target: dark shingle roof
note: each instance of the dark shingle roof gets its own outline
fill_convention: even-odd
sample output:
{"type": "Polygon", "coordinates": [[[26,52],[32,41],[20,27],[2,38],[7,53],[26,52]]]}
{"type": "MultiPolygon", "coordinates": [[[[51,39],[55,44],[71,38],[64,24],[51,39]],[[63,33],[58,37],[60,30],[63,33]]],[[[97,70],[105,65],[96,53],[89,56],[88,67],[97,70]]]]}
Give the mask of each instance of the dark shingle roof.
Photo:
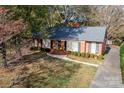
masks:
{"type": "Polygon", "coordinates": [[[83,27],[83,26],[78,28],[63,26],[61,27],[55,27],[51,29],[50,30],[50,37],[48,38],[52,39],[65,40],[80,40],[78,41],[82,40],[91,41],[103,42],[104,40],[105,35],[106,31],[106,27],[83,27]]]}
{"type": "MultiPolygon", "coordinates": [[[[61,26],[59,27],[54,27],[49,30],[49,39],[64,40],[75,40],[79,41],[84,40],[88,41],[103,42],[105,37],[106,29],[106,27],[99,27],[101,26],[97,27],[86,27],[82,26],[77,28],[75,27],[61,26]]],[[[35,33],[34,36],[40,37],[39,36],[39,35],[35,33]]]]}

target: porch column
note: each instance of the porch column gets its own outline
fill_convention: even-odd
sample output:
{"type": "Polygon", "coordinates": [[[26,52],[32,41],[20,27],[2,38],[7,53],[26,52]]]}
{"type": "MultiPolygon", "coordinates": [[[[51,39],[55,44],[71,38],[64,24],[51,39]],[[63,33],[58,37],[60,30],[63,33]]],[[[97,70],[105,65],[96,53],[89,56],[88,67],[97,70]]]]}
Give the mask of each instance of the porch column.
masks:
{"type": "Polygon", "coordinates": [[[62,50],[65,50],[65,41],[61,41],[61,46],[62,50]]]}
{"type": "Polygon", "coordinates": [[[80,44],[80,51],[81,53],[85,53],[86,51],[86,41],[81,41],[80,44]]]}
{"type": "Polygon", "coordinates": [[[34,46],[37,47],[38,47],[38,40],[36,39],[34,39],[34,46]]]}
{"type": "Polygon", "coordinates": [[[37,41],[38,45],[38,48],[42,48],[42,39],[38,39],[38,43],[37,41]]]}
{"type": "Polygon", "coordinates": [[[51,49],[55,49],[55,40],[51,40],[51,49]]]}
{"type": "Polygon", "coordinates": [[[43,40],[41,39],[40,38],[41,49],[43,45],[43,40]]]}

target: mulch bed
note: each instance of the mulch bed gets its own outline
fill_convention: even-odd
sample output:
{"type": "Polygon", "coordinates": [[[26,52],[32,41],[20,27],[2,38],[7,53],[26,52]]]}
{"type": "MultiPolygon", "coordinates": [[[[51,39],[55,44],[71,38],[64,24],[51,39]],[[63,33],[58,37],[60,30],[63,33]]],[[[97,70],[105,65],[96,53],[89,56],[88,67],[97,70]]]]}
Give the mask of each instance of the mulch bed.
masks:
{"type": "Polygon", "coordinates": [[[67,51],[59,50],[52,50],[51,49],[50,54],[61,55],[67,55],[69,53],[67,51]]]}

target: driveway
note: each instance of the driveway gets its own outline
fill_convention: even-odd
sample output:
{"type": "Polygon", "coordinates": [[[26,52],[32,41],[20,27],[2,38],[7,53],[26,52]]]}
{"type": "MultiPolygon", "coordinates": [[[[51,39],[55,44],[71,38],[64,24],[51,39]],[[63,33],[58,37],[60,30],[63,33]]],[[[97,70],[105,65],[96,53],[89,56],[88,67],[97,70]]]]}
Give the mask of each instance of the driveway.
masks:
{"type": "Polygon", "coordinates": [[[119,48],[111,48],[110,52],[108,54],[105,59],[104,63],[99,67],[93,80],[90,86],[90,87],[95,88],[117,88],[124,87],[122,84],[121,72],[120,67],[120,59],[119,52],[119,48]]]}

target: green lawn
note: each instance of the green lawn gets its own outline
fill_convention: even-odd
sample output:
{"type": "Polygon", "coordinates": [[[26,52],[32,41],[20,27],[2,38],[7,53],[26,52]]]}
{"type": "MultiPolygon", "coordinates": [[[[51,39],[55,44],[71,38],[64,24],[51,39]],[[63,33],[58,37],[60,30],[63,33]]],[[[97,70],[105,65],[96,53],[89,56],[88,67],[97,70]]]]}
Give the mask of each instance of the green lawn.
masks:
{"type": "Polygon", "coordinates": [[[38,60],[40,61],[38,63],[34,63],[32,66],[32,64],[27,66],[27,67],[31,72],[31,68],[33,68],[33,72],[30,73],[28,78],[24,81],[23,80],[24,87],[31,87],[35,88],[39,87],[38,88],[42,87],[43,89],[43,87],[47,88],[62,87],[66,86],[66,84],[70,81],[68,80],[72,77],[73,73],[76,73],[80,67],[80,66],[81,65],[77,64],[74,63],[61,60],[50,57],[46,56],[48,57],[46,57],[42,60],[38,60]]]}
{"type": "Polygon", "coordinates": [[[89,87],[90,84],[94,76],[97,69],[93,67],[80,64],[67,61],[54,58],[47,56],[42,56],[42,54],[39,55],[43,57],[40,57],[40,59],[38,54],[34,54],[36,55],[35,56],[38,56],[37,59],[32,59],[33,56],[34,58],[34,55],[29,56],[27,56],[23,59],[28,63],[22,65],[13,66],[15,67],[10,69],[3,71],[5,70],[0,69],[0,78],[2,78],[0,81],[0,87],[10,87],[13,81],[16,82],[11,87],[33,88],[60,88],[73,87],[71,88],[80,87],[89,87]],[[27,61],[27,59],[30,59],[32,60],[32,63],[30,60],[27,61]]]}
{"type": "Polygon", "coordinates": [[[122,44],[120,48],[120,63],[121,67],[122,79],[123,84],[124,82],[124,44],[122,44]]]}
{"type": "Polygon", "coordinates": [[[80,66],[81,66],[77,73],[76,72],[70,80],[67,87],[72,88],[88,88],[92,81],[94,77],[97,70],[97,68],[85,65],[81,64],[80,66]]]}
{"type": "MultiPolygon", "coordinates": [[[[37,54],[38,58],[37,56],[38,59],[33,60],[33,62],[29,62],[22,65],[15,66],[14,69],[12,67],[9,71],[9,68],[8,71],[3,71],[5,70],[0,69],[0,78],[3,78],[0,81],[0,87],[10,87],[10,86],[12,83],[12,81],[17,82],[18,82],[11,86],[11,87],[15,87],[34,88],[47,88],[62,87],[66,86],[67,83],[68,85],[69,80],[73,75],[73,74],[77,72],[80,67],[80,64],[70,62],[58,59],[57,59],[47,56],[39,58],[39,54],[38,56],[37,54]]],[[[26,61],[28,57],[29,57],[30,60],[32,56],[26,56],[25,59],[26,61]]]]}

